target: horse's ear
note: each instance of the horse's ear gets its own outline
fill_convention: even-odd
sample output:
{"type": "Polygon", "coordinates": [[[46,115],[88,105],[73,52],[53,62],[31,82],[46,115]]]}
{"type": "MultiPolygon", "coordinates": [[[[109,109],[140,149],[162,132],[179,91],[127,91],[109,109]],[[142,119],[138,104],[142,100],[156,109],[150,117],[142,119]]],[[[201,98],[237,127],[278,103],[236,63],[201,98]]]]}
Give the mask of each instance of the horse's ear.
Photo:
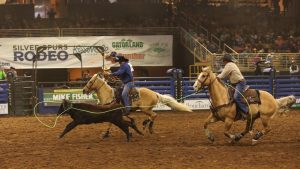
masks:
{"type": "Polygon", "coordinates": [[[209,66],[205,67],[204,68],[203,66],[202,71],[207,72],[211,71],[211,67],[209,66]]]}

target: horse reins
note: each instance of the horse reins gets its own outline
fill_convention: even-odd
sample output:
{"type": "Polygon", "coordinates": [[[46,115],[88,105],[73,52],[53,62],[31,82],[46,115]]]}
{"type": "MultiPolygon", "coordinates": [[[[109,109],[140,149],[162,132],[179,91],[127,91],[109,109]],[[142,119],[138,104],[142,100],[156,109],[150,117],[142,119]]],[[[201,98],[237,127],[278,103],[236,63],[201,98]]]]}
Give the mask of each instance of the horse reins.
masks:
{"type": "MultiPolygon", "coordinates": [[[[200,83],[205,83],[208,78],[210,75],[210,73],[208,73],[208,74],[204,80],[203,82],[199,81],[201,80],[199,79],[196,80],[200,83]]],[[[213,80],[212,80],[209,86],[212,84],[213,84],[213,83],[217,78],[217,77],[213,80]]],[[[205,87],[203,85],[199,90],[199,91],[205,87]]]]}
{"type": "MultiPolygon", "coordinates": [[[[99,75],[98,73],[97,76],[93,81],[92,84],[88,86],[86,84],[86,86],[90,91],[92,87],[96,81],[99,75]]],[[[105,81],[103,81],[103,82],[99,88],[96,89],[98,90],[100,89],[104,86],[105,82],[105,81]]]]}
{"type": "MultiPolygon", "coordinates": [[[[210,98],[207,93],[207,91],[205,91],[205,94],[210,103],[211,107],[210,105],[210,108],[212,112],[215,117],[220,119],[219,115],[217,113],[220,108],[225,107],[233,103],[231,102],[229,102],[229,103],[217,106],[214,106],[210,98]]],[[[206,78],[205,78],[203,82],[199,81],[201,80],[199,79],[196,80],[200,83],[205,83],[208,78],[210,75],[210,74],[209,72],[206,78]]],[[[206,86],[210,89],[212,84],[216,81],[214,80],[217,80],[217,76],[215,79],[211,80],[210,84],[206,86]]],[[[199,90],[199,91],[203,89],[204,89],[205,86],[202,86],[199,90]]]]}

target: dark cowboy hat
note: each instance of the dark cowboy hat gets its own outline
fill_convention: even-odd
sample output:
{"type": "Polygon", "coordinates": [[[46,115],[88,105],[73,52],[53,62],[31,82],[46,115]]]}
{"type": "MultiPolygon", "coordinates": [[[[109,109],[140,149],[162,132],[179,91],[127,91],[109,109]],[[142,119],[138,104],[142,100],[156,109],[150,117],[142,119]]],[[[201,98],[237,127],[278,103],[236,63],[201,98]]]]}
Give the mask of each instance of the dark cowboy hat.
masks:
{"type": "Polygon", "coordinates": [[[15,71],[15,68],[11,66],[10,69],[14,69],[15,71]]]}
{"type": "Polygon", "coordinates": [[[123,56],[118,55],[118,56],[115,57],[115,61],[118,62],[128,62],[129,60],[123,56]]]}
{"type": "Polygon", "coordinates": [[[114,51],[112,52],[108,55],[105,56],[105,58],[113,57],[113,58],[117,56],[117,53],[114,51]]]}
{"type": "Polygon", "coordinates": [[[231,62],[235,62],[235,60],[233,56],[229,54],[225,53],[227,54],[224,54],[223,59],[223,61],[231,62]]]}

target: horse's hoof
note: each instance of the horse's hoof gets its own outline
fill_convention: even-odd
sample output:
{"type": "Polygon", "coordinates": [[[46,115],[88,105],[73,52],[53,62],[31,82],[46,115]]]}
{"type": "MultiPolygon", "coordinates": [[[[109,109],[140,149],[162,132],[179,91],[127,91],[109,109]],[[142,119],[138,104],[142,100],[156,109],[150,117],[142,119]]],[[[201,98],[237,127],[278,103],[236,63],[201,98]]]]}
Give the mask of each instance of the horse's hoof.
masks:
{"type": "Polygon", "coordinates": [[[208,139],[209,141],[213,143],[215,140],[215,138],[213,134],[209,134],[208,139]]]}
{"type": "Polygon", "coordinates": [[[129,135],[127,137],[127,142],[130,142],[132,137],[133,137],[131,132],[130,134],[129,132],[129,135]]]}
{"type": "Polygon", "coordinates": [[[150,134],[153,134],[154,133],[153,126],[154,123],[155,122],[151,121],[150,120],[149,127],[148,126],[150,134]]]}
{"type": "Polygon", "coordinates": [[[147,119],[143,121],[142,125],[145,126],[150,122],[150,119],[147,119]]]}
{"type": "Polygon", "coordinates": [[[252,145],[256,145],[258,142],[258,140],[252,139],[252,145]]]}
{"type": "Polygon", "coordinates": [[[241,141],[239,140],[243,137],[242,134],[238,133],[239,134],[235,134],[234,139],[235,142],[241,141]]]}
{"type": "Polygon", "coordinates": [[[258,132],[254,135],[253,140],[259,140],[263,135],[263,133],[259,131],[256,131],[258,132]]]}
{"type": "Polygon", "coordinates": [[[145,129],[150,122],[150,121],[151,120],[148,119],[144,120],[142,124],[143,126],[143,130],[145,130],[145,129]]]}
{"type": "Polygon", "coordinates": [[[102,134],[102,139],[110,138],[109,137],[109,132],[104,132],[106,133],[102,134]]]}
{"type": "Polygon", "coordinates": [[[153,128],[147,128],[149,129],[149,133],[152,134],[154,134],[154,132],[153,128]]]}

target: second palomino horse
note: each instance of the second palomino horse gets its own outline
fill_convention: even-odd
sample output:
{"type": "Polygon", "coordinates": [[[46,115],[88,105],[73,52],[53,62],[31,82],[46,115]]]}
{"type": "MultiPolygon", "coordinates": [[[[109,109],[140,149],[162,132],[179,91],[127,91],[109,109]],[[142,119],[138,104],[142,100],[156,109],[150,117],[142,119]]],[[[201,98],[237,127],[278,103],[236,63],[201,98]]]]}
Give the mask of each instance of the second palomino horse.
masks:
{"type": "MultiPolygon", "coordinates": [[[[210,141],[214,141],[214,137],[212,133],[208,128],[209,124],[219,121],[225,122],[225,129],[224,134],[234,142],[238,141],[245,135],[252,130],[253,124],[257,118],[261,118],[262,124],[264,128],[263,130],[256,133],[252,139],[252,143],[255,144],[262,136],[267,134],[270,130],[269,123],[279,109],[289,105],[291,106],[296,100],[294,96],[289,96],[279,99],[275,99],[270,93],[261,90],[255,91],[260,99],[259,103],[257,102],[250,104],[249,109],[249,116],[247,120],[246,129],[242,132],[234,135],[229,132],[232,125],[235,120],[237,111],[236,104],[231,100],[228,88],[220,81],[212,71],[210,67],[206,67],[202,69],[202,70],[193,86],[194,90],[198,91],[207,85],[209,91],[212,105],[211,106],[213,107],[210,115],[205,121],[204,125],[204,129],[207,136],[210,141]]],[[[253,90],[252,88],[247,90],[253,90]]]]}

